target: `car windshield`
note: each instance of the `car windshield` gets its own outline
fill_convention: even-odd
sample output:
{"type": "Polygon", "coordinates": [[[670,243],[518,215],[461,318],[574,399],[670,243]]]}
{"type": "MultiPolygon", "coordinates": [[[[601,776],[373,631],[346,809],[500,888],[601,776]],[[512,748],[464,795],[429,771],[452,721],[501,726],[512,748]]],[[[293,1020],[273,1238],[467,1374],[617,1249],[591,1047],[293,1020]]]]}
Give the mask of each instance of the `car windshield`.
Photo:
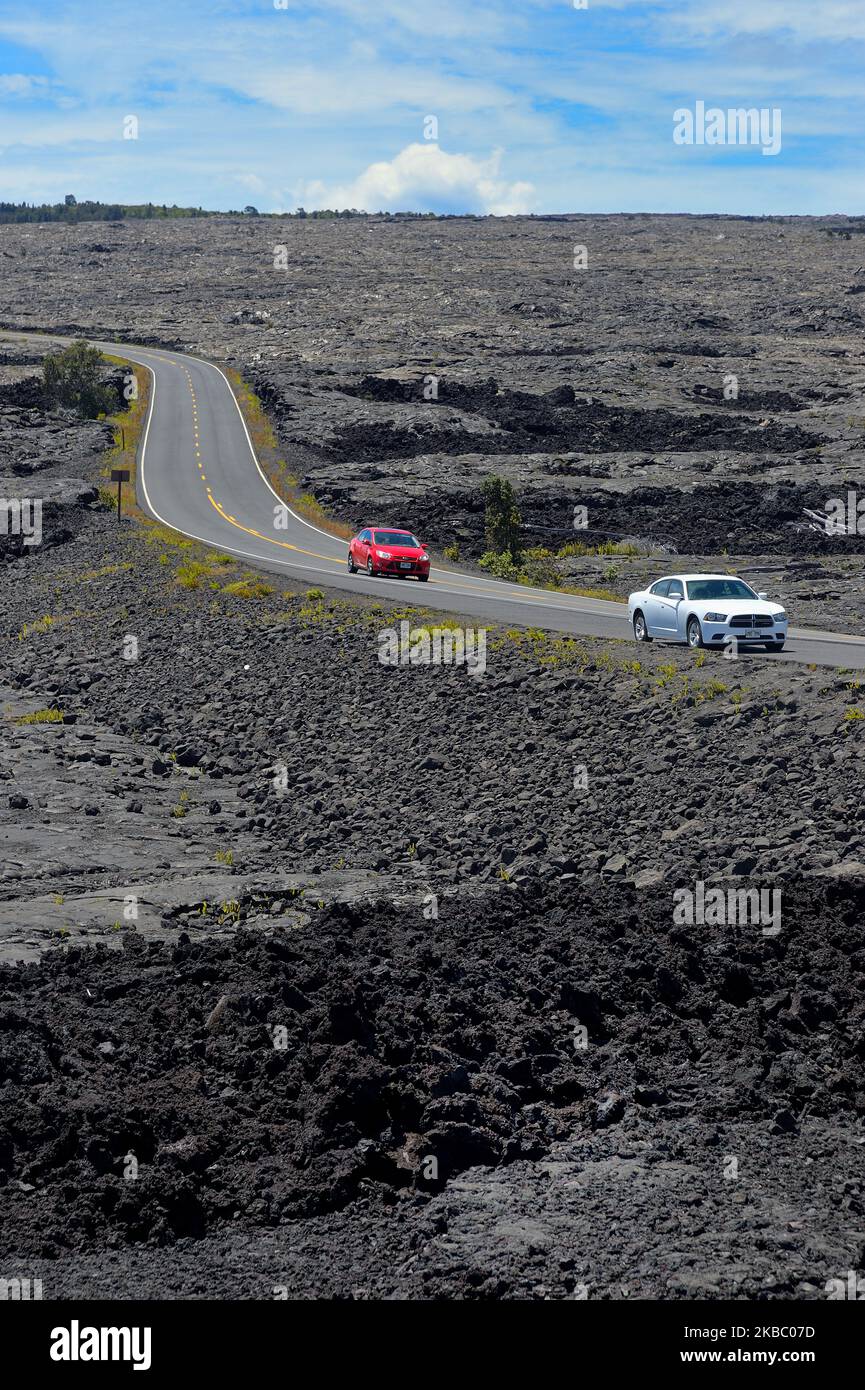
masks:
{"type": "Polygon", "coordinates": [[[756,598],[756,594],[745,582],[735,578],[718,578],[701,580],[687,581],[688,595],[691,600],[723,600],[752,599],[756,598]]]}
{"type": "Polygon", "coordinates": [[[413,548],[417,549],[421,548],[414,536],[409,533],[394,531],[376,531],[375,536],[375,543],[379,545],[389,545],[413,548]]]}

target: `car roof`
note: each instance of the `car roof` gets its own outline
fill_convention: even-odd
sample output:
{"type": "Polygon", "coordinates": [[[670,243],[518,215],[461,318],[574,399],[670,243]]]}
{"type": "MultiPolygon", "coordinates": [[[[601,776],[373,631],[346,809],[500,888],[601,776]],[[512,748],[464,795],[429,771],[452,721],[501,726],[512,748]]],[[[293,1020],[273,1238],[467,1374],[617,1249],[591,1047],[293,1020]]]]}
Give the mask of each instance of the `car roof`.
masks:
{"type": "MultiPolygon", "coordinates": [[[[718,580],[740,579],[740,576],[736,575],[712,573],[678,573],[661,576],[659,580],[652,582],[656,583],[664,579],[677,579],[686,581],[693,580],[720,579],[718,580]]],[[[748,582],[746,579],[741,582],[748,582]]]]}

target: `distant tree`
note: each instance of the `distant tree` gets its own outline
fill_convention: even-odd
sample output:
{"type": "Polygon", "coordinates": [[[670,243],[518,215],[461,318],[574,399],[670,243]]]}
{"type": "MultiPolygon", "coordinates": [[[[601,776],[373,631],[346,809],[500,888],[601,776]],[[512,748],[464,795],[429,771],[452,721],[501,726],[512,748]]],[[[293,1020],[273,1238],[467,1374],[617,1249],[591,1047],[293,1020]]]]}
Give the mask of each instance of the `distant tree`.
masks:
{"type": "Polygon", "coordinates": [[[299,207],[296,211],[296,216],[300,218],[306,218],[307,216],[306,210],[302,207],[299,207]]]}
{"type": "Polygon", "coordinates": [[[247,205],[244,209],[244,214],[247,215],[256,216],[260,215],[257,208],[251,205],[247,205]]]}
{"type": "Polygon", "coordinates": [[[67,194],[64,201],[66,207],[73,207],[77,206],[77,200],[74,194],[67,194]]]}
{"type": "Polygon", "coordinates": [[[101,414],[110,414],[118,405],[113,389],[102,381],[103,361],[100,353],[82,340],[77,340],[66,349],[46,355],[43,365],[43,380],[46,396],[50,404],[57,404],[76,409],[83,417],[95,419],[101,414]]]}
{"type": "Polygon", "coordinates": [[[519,559],[521,518],[511,483],[506,479],[496,476],[489,476],[482,485],[485,504],[485,551],[497,554],[509,554],[516,563],[519,559]]]}

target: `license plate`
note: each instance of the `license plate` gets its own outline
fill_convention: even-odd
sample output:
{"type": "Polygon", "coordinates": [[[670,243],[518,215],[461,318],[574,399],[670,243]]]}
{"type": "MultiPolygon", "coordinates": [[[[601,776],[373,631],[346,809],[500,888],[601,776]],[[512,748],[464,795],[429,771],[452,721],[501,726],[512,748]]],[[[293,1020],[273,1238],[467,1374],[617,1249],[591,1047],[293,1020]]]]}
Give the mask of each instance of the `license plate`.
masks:
{"type": "Polygon", "coordinates": [[[740,640],[761,640],[763,636],[758,629],[749,629],[747,630],[743,630],[740,637],[740,640]]]}
{"type": "Polygon", "coordinates": [[[401,561],[398,566],[402,569],[409,569],[413,566],[411,561],[401,561]]]}

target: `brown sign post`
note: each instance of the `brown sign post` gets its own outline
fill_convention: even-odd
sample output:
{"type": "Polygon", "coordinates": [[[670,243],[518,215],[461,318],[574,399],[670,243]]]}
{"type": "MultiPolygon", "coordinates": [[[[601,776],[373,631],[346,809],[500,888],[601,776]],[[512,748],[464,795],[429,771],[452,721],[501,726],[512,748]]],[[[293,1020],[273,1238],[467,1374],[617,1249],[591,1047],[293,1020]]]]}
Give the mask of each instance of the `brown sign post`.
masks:
{"type": "Polygon", "coordinates": [[[118,486],[117,501],[117,517],[119,521],[121,517],[121,506],[122,484],[129,481],[130,473],[130,469],[113,469],[111,473],[111,481],[116,482],[118,486]]]}

